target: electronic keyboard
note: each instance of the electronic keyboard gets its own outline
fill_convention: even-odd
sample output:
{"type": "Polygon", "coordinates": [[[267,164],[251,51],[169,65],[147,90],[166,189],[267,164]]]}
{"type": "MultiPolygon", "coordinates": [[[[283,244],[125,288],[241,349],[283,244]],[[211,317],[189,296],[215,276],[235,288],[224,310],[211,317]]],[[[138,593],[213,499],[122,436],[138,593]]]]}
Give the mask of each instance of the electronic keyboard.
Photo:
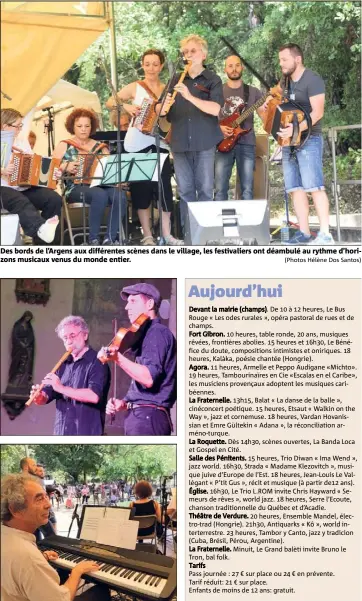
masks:
{"type": "Polygon", "coordinates": [[[170,600],[175,592],[177,582],[176,575],[176,560],[165,556],[119,548],[81,539],[73,539],[56,535],[52,535],[39,542],[38,546],[41,551],[50,550],[58,553],[58,559],[49,561],[51,565],[71,571],[80,562],[86,560],[96,561],[101,567],[98,571],[82,575],[83,580],[106,584],[112,589],[123,592],[134,593],[142,599],[150,599],[170,600]]]}

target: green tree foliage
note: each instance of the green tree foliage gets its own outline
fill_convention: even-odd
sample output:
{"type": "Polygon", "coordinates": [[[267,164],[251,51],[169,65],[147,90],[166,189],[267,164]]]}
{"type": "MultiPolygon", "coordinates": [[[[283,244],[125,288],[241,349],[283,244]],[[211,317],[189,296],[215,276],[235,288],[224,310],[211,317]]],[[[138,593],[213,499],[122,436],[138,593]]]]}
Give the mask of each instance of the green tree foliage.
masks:
{"type": "Polygon", "coordinates": [[[171,474],[176,471],[176,460],[175,447],[170,445],[121,445],[123,446],[113,447],[113,454],[107,454],[99,472],[99,477],[106,481],[118,479],[122,479],[128,482],[135,482],[141,479],[154,479],[171,474]]]}
{"type": "MultiPolygon", "coordinates": [[[[176,470],[176,445],[87,445],[53,445],[41,444],[39,445],[28,445],[28,454],[38,462],[44,465],[48,474],[51,473],[57,480],[78,481],[89,481],[95,478],[99,480],[110,481],[122,479],[133,483],[141,479],[154,480],[163,476],[171,476],[176,470]]],[[[19,460],[26,455],[25,445],[1,445],[2,474],[19,472],[19,460]]]]}
{"type": "Polygon", "coordinates": [[[26,456],[26,450],[25,445],[1,445],[1,474],[2,476],[8,473],[16,473],[20,471],[20,460],[26,456]]]}
{"type": "Polygon", "coordinates": [[[45,465],[48,472],[59,470],[63,471],[67,476],[76,481],[85,480],[88,475],[96,474],[103,460],[103,454],[100,445],[46,445],[34,445],[34,451],[37,461],[45,465]]]}

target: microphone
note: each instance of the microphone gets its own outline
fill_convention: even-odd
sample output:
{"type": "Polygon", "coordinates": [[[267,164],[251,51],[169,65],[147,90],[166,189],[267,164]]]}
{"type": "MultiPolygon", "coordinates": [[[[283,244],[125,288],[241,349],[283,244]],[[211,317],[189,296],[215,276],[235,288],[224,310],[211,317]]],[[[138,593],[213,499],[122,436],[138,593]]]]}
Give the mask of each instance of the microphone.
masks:
{"type": "Polygon", "coordinates": [[[179,58],[182,62],[184,66],[188,64],[189,61],[186,59],[182,51],[180,49],[179,52],[179,58]]]}

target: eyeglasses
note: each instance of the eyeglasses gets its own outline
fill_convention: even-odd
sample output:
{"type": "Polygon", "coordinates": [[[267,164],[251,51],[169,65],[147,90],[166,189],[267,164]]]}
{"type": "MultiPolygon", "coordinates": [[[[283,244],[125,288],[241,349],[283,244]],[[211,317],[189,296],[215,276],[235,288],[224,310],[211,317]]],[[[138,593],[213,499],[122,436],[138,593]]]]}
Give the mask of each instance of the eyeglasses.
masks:
{"type": "Polygon", "coordinates": [[[17,129],[22,129],[23,125],[23,123],[22,123],[18,125],[13,124],[9,124],[9,126],[14,128],[17,129]]]}
{"type": "Polygon", "coordinates": [[[62,339],[64,342],[68,342],[66,341],[72,342],[78,337],[82,330],[81,330],[76,334],[71,334],[68,336],[62,336],[62,339]]]}
{"type": "Polygon", "coordinates": [[[192,54],[192,55],[203,51],[202,48],[197,48],[199,49],[194,48],[187,50],[183,50],[182,53],[183,56],[187,56],[188,54],[192,54]]]}

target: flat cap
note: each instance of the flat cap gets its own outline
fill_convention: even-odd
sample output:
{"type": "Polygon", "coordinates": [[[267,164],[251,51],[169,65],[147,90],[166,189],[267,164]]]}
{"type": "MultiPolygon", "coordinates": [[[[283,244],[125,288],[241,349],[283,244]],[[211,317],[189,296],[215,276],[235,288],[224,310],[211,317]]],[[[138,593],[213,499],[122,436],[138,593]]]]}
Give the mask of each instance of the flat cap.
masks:
{"type": "Polygon", "coordinates": [[[135,295],[142,294],[148,297],[153,299],[155,303],[155,307],[158,309],[160,306],[162,299],[161,295],[157,288],[151,284],[145,283],[138,283],[133,285],[123,288],[121,292],[121,298],[126,301],[130,295],[135,295]]]}

